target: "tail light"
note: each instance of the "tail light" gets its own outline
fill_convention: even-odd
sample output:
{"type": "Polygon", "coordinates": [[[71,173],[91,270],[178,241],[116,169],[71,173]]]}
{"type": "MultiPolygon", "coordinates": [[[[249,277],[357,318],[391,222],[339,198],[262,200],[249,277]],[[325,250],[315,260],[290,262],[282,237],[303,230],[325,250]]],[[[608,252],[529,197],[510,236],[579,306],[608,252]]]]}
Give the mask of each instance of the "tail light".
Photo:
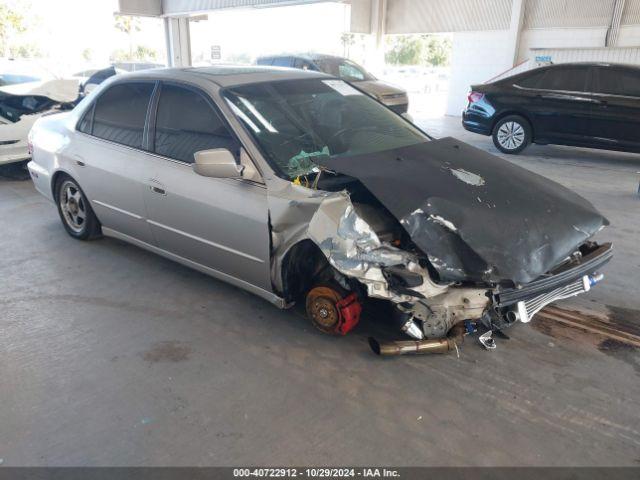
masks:
{"type": "Polygon", "coordinates": [[[484,93],[473,91],[471,91],[468,95],[468,100],[469,104],[472,104],[477,102],[484,98],[484,93]]]}

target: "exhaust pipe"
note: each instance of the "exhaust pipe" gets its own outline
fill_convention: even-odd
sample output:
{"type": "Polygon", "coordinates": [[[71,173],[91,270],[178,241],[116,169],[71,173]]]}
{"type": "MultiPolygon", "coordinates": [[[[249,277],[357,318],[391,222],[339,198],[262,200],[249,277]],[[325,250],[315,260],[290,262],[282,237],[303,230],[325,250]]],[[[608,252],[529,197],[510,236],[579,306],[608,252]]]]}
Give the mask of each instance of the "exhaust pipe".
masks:
{"type": "Polygon", "coordinates": [[[393,356],[411,354],[446,353],[456,349],[456,341],[451,338],[436,339],[417,341],[397,341],[382,343],[371,337],[368,340],[373,352],[382,356],[393,356]]]}

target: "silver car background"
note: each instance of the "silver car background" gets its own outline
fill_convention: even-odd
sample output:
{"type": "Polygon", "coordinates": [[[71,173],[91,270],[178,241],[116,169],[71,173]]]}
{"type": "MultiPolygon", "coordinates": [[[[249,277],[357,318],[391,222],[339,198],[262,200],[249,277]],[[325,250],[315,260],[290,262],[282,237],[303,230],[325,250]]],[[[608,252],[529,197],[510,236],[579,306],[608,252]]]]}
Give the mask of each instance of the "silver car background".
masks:
{"type": "Polygon", "coordinates": [[[127,241],[255,293],[283,309],[302,299],[315,326],[326,333],[345,334],[357,324],[365,298],[387,299],[394,308],[390,320],[414,340],[411,344],[371,345],[377,353],[446,351],[457,348],[466,321],[480,322],[489,332],[517,321],[527,322],[546,303],[587,291],[602,277],[595,271],[611,257],[611,247],[587,240],[608,223],[587,201],[559,185],[453,139],[434,140],[401,117],[339,79],[321,73],[253,67],[155,70],[113,77],[99,86],[71,112],[40,118],[29,135],[34,159],[27,165],[37,190],[56,204],[65,229],[73,237],[85,240],[104,234],[127,241]]]}

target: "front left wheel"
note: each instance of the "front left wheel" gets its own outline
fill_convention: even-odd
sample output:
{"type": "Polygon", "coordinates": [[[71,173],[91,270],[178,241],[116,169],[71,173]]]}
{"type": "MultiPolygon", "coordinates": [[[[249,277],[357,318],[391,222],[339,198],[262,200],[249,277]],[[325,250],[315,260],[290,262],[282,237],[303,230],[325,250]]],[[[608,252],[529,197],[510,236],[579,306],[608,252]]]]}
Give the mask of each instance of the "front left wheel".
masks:
{"type": "Polygon", "coordinates": [[[68,176],[62,176],[56,183],[55,194],[59,214],[66,231],[73,237],[82,240],[87,240],[99,236],[101,231],[99,222],[92,209],[85,195],[75,180],[68,176]]]}

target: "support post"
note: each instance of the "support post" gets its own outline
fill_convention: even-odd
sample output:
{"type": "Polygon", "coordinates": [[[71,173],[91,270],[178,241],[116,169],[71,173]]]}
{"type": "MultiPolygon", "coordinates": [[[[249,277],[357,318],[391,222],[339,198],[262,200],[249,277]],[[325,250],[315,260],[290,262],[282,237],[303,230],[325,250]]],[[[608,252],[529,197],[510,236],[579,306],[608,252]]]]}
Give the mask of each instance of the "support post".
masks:
{"type": "Polygon", "coordinates": [[[518,64],[519,59],[518,57],[519,53],[520,39],[524,18],[525,4],[527,0],[512,0],[511,16],[509,32],[509,41],[510,61],[512,67],[518,64]]]}
{"type": "Polygon", "coordinates": [[[384,36],[386,32],[386,24],[387,0],[371,0],[371,17],[371,33],[373,37],[371,52],[366,56],[368,57],[367,62],[369,69],[376,71],[377,70],[381,70],[384,66],[384,36]]]}
{"type": "Polygon", "coordinates": [[[611,21],[605,37],[605,47],[611,47],[616,46],[619,34],[620,27],[625,4],[625,0],[615,0],[613,8],[611,21]]]}
{"type": "Polygon", "coordinates": [[[190,38],[189,21],[189,17],[165,17],[164,22],[168,66],[173,67],[186,67],[191,66],[191,57],[190,38]]]}

